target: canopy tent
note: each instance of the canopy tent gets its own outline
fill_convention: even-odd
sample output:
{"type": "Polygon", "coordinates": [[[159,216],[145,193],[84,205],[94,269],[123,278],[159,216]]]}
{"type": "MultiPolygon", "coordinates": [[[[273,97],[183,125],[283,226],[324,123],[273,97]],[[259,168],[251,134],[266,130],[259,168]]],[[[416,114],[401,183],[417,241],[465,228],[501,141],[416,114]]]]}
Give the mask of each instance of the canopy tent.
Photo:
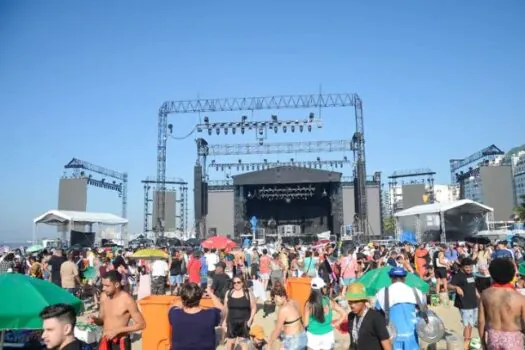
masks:
{"type": "Polygon", "coordinates": [[[394,214],[396,218],[397,230],[400,234],[408,230],[416,233],[416,237],[418,241],[438,240],[444,241],[448,240],[461,240],[474,234],[487,227],[489,219],[488,214],[493,213],[493,208],[468,199],[464,199],[446,203],[438,203],[419,205],[406,209],[394,214]]]}
{"type": "Polygon", "coordinates": [[[128,224],[128,220],[113,214],[107,213],[101,213],[85,212],[61,210],[51,210],[34,219],[33,241],[36,241],[36,228],[38,224],[43,224],[60,226],[68,229],[63,232],[71,231],[75,226],[90,226],[90,232],[93,224],[102,225],[114,226],[118,225],[125,226],[128,224]]]}
{"type": "Polygon", "coordinates": [[[394,214],[395,217],[399,217],[416,215],[427,214],[434,214],[443,213],[453,209],[460,208],[462,212],[474,213],[480,213],[493,212],[493,208],[487,206],[477,202],[467,199],[463,199],[457,201],[445,203],[438,203],[418,205],[401,211],[394,214]]]}

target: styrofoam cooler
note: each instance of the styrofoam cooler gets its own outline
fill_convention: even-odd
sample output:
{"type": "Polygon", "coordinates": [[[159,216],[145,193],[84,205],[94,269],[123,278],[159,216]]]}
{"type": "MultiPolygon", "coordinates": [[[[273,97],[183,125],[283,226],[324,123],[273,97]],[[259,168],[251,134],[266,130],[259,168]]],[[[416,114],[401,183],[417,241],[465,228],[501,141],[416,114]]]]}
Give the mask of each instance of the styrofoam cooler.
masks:
{"type": "Polygon", "coordinates": [[[77,325],[74,330],[74,334],[76,338],[85,343],[89,344],[98,343],[100,340],[102,335],[102,331],[100,327],[92,327],[86,328],[80,327],[77,325]]]}

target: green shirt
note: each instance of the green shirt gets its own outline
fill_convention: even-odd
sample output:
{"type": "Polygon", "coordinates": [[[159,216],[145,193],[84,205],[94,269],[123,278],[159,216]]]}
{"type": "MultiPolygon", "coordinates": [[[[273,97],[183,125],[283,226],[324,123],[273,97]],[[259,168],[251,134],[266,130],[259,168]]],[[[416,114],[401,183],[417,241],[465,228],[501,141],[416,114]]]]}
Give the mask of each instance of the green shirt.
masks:
{"type": "Polygon", "coordinates": [[[320,322],[314,318],[314,316],[310,313],[308,328],[307,326],[307,331],[312,334],[317,335],[323,335],[333,331],[332,320],[332,314],[331,303],[329,297],[323,296],[322,300],[323,306],[329,310],[325,313],[324,322],[320,322]]]}

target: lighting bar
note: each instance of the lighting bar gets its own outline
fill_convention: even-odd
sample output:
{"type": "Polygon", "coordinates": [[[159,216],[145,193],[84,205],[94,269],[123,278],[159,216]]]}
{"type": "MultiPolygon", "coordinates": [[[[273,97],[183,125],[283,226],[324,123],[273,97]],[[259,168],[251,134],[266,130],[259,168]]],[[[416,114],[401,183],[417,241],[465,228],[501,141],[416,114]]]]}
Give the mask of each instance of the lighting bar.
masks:
{"type": "Polygon", "coordinates": [[[235,169],[245,171],[252,170],[252,171],[272,168],[284,166],[291,166],[307,168],[316,168],[320,169],[324,167],[337,168],[342,168],[344,165],[354,163],[346,157],[342,160],[320,160],[320,159],[313,161],[295,161],[293,158],[286,162],[282,162],[278,161],[274,162],[269,162],[265,159],[263,162],[245,163],[240,160],[236,163],[218,163],[212,160],[208,166],[210,168],[215,168],[216,171],[223,171],[235,169]]]}
{"type": "Polygon", "coordinates": [[[288,132],[302,132],[306,131],[311,132],[314,127],[320,128],[324,125],[322,119],[315,118],[314,114],[310,113],[309,117],[305,119],[287,120],[279,120],[277,116],[273,115],[271,121],[248,121],[246,116],[242,116],[241,121],[237,122],[210,122],[208,117],[204,117],[204,123],[200,123],[196,125],[196,132],[202,132],[207,131],[210,136],[215,132],[218,136],[222,132],[226,135],[230,132],[235,135],[238,130],[242,135],[248,130],[256,130],[258,139],[264,136],[269,131],[273,131],[276,133],[280,131],[284,133],[288,132]]]}

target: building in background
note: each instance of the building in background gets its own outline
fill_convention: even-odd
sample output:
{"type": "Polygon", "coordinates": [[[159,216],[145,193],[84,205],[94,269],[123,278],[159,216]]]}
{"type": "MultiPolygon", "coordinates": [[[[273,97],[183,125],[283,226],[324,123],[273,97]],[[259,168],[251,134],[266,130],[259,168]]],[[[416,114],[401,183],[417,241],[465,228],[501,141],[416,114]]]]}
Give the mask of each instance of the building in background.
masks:
{"type": "MultiPolygon", "coordinates": [[[[514,184],[514,188],[516,203],[516,205],[521,205],[521,197],[525,195],[525,150],[520,150],[508,156],[512,167],[514,184]]],[[[520,147],[525,149],[525,146],[520,147]]]]}
{"type": "Polygon", "coordinates": [[[459,184],[434,184],[434,198],[435,202],[440,203],[448,203],[453,202],[459,200],[459,184]]]}
{"type": "Polygon", "coordinates": [[[512,215],[515,204],[513,169],[512,165],[504,161],[505,156],[498,156],[490,160],[485,160],[479,163],[474,167],[469,167],[467,171],[462,171],[456,175],[456,180],[459,185],[460,199],[470,199],[488,206],[494,208],[494,221],[508,221],[512,215]]]}
{"type": "Polygon", "coordinates": [[[397,212],[418,205],[430,203],[434,203],[434,179],[433,177],[436,173],[430,169],[426,168],[424,169],[417,169],[397,171],[388,177],[388,190],[384,190],[383,207],[384,217],[391,217],[397,212]]]}

